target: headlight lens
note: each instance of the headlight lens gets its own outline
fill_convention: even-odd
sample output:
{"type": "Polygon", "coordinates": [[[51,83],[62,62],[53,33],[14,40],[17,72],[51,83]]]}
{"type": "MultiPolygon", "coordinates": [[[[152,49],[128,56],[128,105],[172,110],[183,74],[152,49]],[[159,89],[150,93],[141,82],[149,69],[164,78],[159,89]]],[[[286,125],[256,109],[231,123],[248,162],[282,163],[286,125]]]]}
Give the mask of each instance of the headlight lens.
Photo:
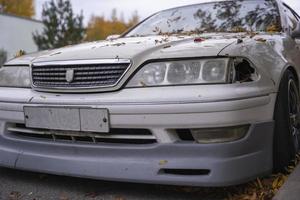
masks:
{"type": "Polygon", "coordinates": [[[0,87],[31,87],[31,85],[29,67],[23,66],[25,67],[17,67],[5,66],[0,68],[0,87]]]}
{"type": "Polygon", "coordinates": [[[154,85],[162,83],[164,81],[166,70],[166,65],[161,63],[157,64],[150,65],[152,66],[145,69],[141,75],[142,75],[141,79],[144,80],[144,84],[149,85],[154,85]]]}
{"type": "Polygon", "coordinates": [[[148,64],[141,68],[129,82],[127,87],[136,87],[155,86],[170,85],[193,84],[198,84],[221,83],[227,83],[229,80],[228,76],[230,59],[228,58],[217,58],[215,59],[210,59],[192,60],[180,61],[162,62],[152,63],[148,64]]]}
{"type": "Polygon", "coordinates": [[[226,81],[226,70],[227,64],[225,60],[209,60],[211,61],[206,61],[203,68],[202,75],[203,80],[204,80],[207,82],[226,81]]]}

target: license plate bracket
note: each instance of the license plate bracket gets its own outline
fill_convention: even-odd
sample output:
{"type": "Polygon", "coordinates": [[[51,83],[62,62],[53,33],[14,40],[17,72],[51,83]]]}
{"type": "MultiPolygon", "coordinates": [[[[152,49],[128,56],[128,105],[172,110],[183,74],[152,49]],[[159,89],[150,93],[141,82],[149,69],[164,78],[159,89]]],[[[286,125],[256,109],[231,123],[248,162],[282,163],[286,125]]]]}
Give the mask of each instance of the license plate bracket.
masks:
{"type": "Polygon", "coordinates": [[[33,128],[48,129],[53,130],[74,131],[91,132],[95,132],[108,133],[110,128],[109,125],[109,113],[108,109],[98,108],[88,108],[66,107],[54,107],[24,106],[25,123],[26,127],[33,128]]]}

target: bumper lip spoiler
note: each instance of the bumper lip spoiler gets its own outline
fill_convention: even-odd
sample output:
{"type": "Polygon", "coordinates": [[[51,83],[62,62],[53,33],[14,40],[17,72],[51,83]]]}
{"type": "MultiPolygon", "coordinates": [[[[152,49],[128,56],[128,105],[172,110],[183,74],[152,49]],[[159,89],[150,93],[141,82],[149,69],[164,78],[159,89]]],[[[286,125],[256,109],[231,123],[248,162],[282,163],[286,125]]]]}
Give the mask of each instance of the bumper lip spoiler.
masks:
{"type": "Polygon", "coordinates": [[[176,185],[205,186],[226,186],[238,184],[252,179],[258,176],[269,174],[272,169],[272,145],[273,129],[274,122],[266,122],[252,125],[247,136],[241,140],[228,143],[202,145],[190,143],[152,144],[143,145],[95,144],[95,145],[64,143],[55,143],[36,140],[32,140],[24,139],[5,133],[0,138],[0,165],[11,168],[54,174],[105,180],[176,185]],[[165,174],[159,173],[163,169],[206,169],[211,172],[207,175],[181,175],[165,174]]]}

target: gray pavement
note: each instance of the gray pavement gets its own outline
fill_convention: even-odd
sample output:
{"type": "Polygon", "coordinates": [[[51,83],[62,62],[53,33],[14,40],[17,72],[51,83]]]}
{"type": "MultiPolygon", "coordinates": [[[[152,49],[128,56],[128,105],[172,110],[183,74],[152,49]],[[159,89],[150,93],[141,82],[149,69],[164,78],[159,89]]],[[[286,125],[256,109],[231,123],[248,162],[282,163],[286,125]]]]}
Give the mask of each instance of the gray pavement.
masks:
{"type": "Polygon", "coordinates": [[[124,183],[100,181],[85,179],[48,175],[37,173],[27,172],[3,168],[0,168],[0,200],[80,200],[84,199],[103,200],[172,200],[218,200],[226,198],[226,193],[223,189],[209,188],[199,188],[185,187],[165,186],[141,184],[124,183]]]}
{"type": "Polygon", "coordinates": [[[273,199],[274,200],[300,200],[300,165],[298,165],[294,171],[289,177],[285,184],[282,187],[273,199]]]}

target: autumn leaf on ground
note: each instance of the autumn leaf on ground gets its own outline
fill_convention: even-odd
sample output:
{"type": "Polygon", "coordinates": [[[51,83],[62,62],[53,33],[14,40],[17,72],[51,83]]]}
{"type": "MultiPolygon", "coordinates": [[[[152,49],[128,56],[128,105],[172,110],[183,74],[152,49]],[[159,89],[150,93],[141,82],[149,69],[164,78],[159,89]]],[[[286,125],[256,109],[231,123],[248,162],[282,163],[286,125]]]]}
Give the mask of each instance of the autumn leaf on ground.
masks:
{"type": "Polygon", "coordinates": [[[21,194],[20,193],[16,191],[12,191],[9,195],[8,199],[11,200],[19,200],[21,196],[21,194]]]}
{"type": "Polygon", "coordinates": [[[85,196],[86,197],[93,198],[95,198],[100,195],[96,192],[88,192],[90,193],[86,193],[85,196]]]}
{"type": "Polygon", "coordinates": [[[70,200],[67,195],[68,194],[63,193],[59,196],[59,200],[70,200]]]}
{"type": "Polygon", "coordinates": [[[125,198],[120,196],[116,196],[114,200],[127,200],[125,198]]]}

